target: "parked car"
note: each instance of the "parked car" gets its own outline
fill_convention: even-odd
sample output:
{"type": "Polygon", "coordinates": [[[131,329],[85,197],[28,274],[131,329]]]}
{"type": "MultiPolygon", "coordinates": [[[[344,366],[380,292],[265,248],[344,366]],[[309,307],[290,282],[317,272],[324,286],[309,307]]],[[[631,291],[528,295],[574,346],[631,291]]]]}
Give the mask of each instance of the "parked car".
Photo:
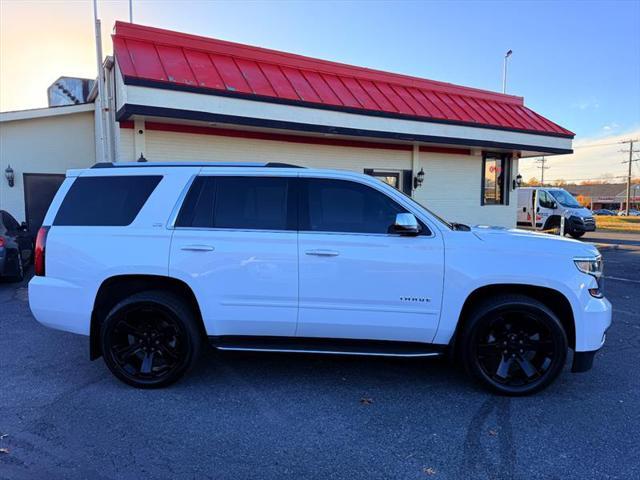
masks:
{"type": "Polygon", "coordinates": [[[595,210],[592,212],[594,216],[615,216],[616,214],[614,211],[606,209],[598,209],[600,210],[595,210]]]}
{"type": "MultiPolygon", "coordinates": [[[[635,209],[630,209],[628,215],[629,216],[640,216],[640,211],[635,209]]],[[[618,214],[618,216],[627,216],[627,214],[625,210],[620,210],[618,214]]]]}
{"type": "Polygon", "coordinates": [[[32,257],[33,247],[33,239],[29,232],[25,223],[19,224],[13,216],[6,211],[0,209],[0,277],[11,279],[17,281],[22,281],[24,277],[24,268],[30,261],[32,257]]]}
{"type": "Polygon", "coordinates": [[[590,210],[580,205],[572,195],[562,188],[550,187],[523,187],[518,189],[518,210],[517,225],[521,228],[536,230],[560,232],[562,218],[564,217],[565,225],[565,232],[574,238],[580,238],[587,232],[596,231],[596,223],[590,210]]]}
{"type": "Polygon", "coordinates": [[[176,381],[193,366],[207,340],[216,349],[412,357],[447,355],[460,361],[471,375],[493,391],[510,395],[527,395],[548,386],[563,369],[569,348],[573,349],[573,372],[590,370],[596,352],[603,344],[611,319],[611,304],[602,296],[602,257],[593,245],[561,238],[501,228],[473,227],[447,222],[392,187],[372,177],[352,172],[298,168],[276,164],[122,164],[99,164],[91,169],[69,171],[50,207],[36,240],[35,275],[29,284],[29,304],[37,320],[47,326],[89,336],[91,360],[102,355],[112,373],[127,384],[143,388],[163,387],[176,381]]]}

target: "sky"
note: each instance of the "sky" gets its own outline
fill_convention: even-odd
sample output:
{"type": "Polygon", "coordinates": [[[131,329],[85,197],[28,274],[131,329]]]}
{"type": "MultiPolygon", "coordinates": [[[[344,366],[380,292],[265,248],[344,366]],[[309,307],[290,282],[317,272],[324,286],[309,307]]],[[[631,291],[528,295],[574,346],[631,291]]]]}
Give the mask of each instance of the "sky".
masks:
{"type": "MultiPolygon", "coordinates": [[[[600,178],[621,182],[626,171],[622,140],[640,138],[640,0],[580,1],[341,1],[293,1],[133,0],[134,22],[337,61],[496,91],[501,91],[503,55],[509,48],[514,52],[510,59],[507,92],[525,97],[525,105],[576,133],[574,154],[548,158],[545,180],[563,179],[567,181],[600,178]]],[[[46,88],[60,76],[96,77],[96,61],[91,0],[0,0],[0,112],[46,106],[46,88]]],[[[128,20],[128,0],[97,0],[105,55],[112,53],[110,36],[115,20],[128,20]]],[[[525,179],[541,174],[533,158],[521,161],[520,172],[525,179]]],[[[640,177],[640,161],[634,163],[634,174],[640,177]]]]}

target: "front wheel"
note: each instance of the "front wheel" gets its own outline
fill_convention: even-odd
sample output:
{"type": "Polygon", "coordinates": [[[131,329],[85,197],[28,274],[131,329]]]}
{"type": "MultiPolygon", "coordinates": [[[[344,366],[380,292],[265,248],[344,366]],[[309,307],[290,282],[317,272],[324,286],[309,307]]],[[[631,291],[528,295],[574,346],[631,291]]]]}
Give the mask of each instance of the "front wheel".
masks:
{"type": "Polygon", "coordinates": [[[461,355],[467,371],[489,389],[500,394],[515,396],[532,394],[548,386],[560,373],[566,361],[568,345],[566,334],[556,315],[542,303],[524,295],[510,295],[491,299],[478,307],[463,327],[461,342],[461,355]]]}
{"type": "Polygon", "coordinates": [[[202,345],[202,336],[193,312],[179,297],[169,293],[158,291],[149,291],[135,294],[118,303],[107,316],[101,326],[101,344],[104,360],[111,372],[121,381],[138,388],[158,388],[167,386],[177,381],[196,363],[202,345]]]}
{"type": "Polygon", "coordinates": [[[568,233],[571,235],[570,236],[575,239],[578,239],[585,235],[585,232],[581,232],[572,231],[568,233]]]}

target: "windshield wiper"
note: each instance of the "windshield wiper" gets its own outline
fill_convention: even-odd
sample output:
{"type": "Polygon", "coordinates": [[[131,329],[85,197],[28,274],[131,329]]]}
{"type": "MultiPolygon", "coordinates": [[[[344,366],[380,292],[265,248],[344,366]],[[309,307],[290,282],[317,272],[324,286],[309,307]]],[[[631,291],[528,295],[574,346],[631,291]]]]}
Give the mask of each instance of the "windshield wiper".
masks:
{"type": "Polygon", "coordinates": [[[460,231],[469,231],[472,229],[467,225],[461,223],[453,222],[450,224],[453,230],[460,231]]]}

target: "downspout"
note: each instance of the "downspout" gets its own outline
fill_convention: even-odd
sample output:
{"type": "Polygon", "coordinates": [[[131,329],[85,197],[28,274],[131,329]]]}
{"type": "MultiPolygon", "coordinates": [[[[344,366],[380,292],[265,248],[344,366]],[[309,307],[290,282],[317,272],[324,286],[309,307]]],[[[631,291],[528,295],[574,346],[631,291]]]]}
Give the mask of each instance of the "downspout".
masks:
{"type": "Polygon", "coordinates": [[[412,197],[415,197],[415,190],[413,180],[417,174],[419,167],[419,144],[413,144],[412,153],[412,170],[411,183],[412,181],[411,187],[412,197]]]}

